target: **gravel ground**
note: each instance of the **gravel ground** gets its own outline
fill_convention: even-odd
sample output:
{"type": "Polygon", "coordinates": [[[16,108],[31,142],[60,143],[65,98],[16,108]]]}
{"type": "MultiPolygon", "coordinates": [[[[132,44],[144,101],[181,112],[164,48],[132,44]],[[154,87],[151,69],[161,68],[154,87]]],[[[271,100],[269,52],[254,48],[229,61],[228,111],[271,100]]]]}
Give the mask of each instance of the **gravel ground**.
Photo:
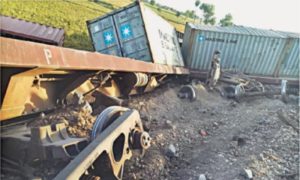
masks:
{"type": "Polygon", "coordinates": [[[38,119],[29,124],[30,127],[36,127],[48,125],[51,125],[59,123],[63,123],[66,125],[68,133],[73,136],[78,137],[89,137],[93,127],[93,125],[96,119],[96,117],[92,115],[92,108],[88,102],[87,101],[83,101],[83,103],[78,105],[71,106],[59,109],[49,115],[45,116],[42,113],[38,119]]]}
{"type": "MultiPolygon", "coordinates": [[[[129,101],[129,107],[139,110],[145,128],[150,134],[153,139],[152,144],[143,157],[135,157],[126,163],[124,173],[124,180],[141,179],[147,180],[154,179],[202,180],[207,179],[220,180],[249,179],[245,169],[253,174],[253,179],[299,179],[299,128],[299,106],[291,104],[286,104],[276,97],[271,98],[261,97],[254,99],[249,99],[240,103],[221,97],[219,92],[215,91],[208,92],[201,84],[195,85],[197,100],[178,99],[177,95],[181,85],[168,84],[150,93],[133,97],[129,101]]],[[[91,115],[91,108],[89,104],[83,101],[81,105],[65,108],[45,117],[42,113],[40,119],[34,122],[29,126],[40,126],[48,124],[65,123],[70,134],[79,137],[85,137],[89,135],[96,117],[91,115]]]]}
{"type": "Polygon", "coordinates": [[[202,178],[220,180],[245,179],[249,178],[245,172],[245,168],[251,171],[254,179],[299,179],[299,132],[287,123],[293,124],[299,127],[299,107],[295,105],[283,103],[280,99],[262,97],[238,103],[221,97],[218,92],[207,92],[203,86],[200,84],[195,86],[197,90],[197,100],[192,102],[188,100],[176,98],[179,90],[179,85],[172,85],[168,87],[163,87],[152,93],[137,97],[131,99],[129,106],[140,111],[143,122],[153,139],[152,145],[143,158],[134,158],[127,162],[123,179],[198,179],[202,178]]]}

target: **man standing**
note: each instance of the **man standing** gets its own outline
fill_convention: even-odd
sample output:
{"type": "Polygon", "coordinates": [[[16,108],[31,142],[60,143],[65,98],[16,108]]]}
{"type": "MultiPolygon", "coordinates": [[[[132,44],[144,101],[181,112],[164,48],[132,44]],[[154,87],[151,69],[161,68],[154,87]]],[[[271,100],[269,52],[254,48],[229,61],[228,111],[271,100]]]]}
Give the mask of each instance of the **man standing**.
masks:
{"type": "Polygon", "coordinates": [[[220,51],[216,50],[213,55],[213,58],[211,64],[211,68],[208,74],[207,82],[209,89],[211,89],[212,90],[215,86],[220,77],[221,72],[220,67],[220,51]]]}

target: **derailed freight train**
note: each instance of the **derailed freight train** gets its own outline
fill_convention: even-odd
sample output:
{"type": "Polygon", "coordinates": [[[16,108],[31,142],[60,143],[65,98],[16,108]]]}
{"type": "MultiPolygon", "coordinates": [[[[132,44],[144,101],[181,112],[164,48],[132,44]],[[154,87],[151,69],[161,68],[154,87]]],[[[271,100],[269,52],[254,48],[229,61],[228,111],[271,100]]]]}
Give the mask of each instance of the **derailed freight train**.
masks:
{"type": "MultiPolygon", "coordinates": [[[[142,155],[151,143],[151,136],[144,130],[138,111],[126,108],[126,101],[119,98],[150,91],[165,81],[168,77],[189,75],[191,71],[183,65],[184,60],[188,68],[194,68],[193,63],[201,63],[205,60],[197,52],[206,52],[210,48],[219,50],[226,55],[227,49],[226,43],[216,47],[209,45],[200,46],[195,42],[199,40],[199,35],[193,36],[187,30],[184,36],[183,57],[180,51],[175,29],[158,17],[154,17],[161,23],[153,24],[146,18],[157,16],[137,2],[120,10],[88,22],[88,26],[94,47],[97,52],[89,52],[30,42],[1,37],[1,107],[0,111],[2,148],[1,155],[2,178],[26,179],[30,178],[59,179],[121,179],[123,174],[124,162],[137,152],[142,155]],[[186,53],[187,45],[192,47],[190,52],[186,53]],[[189,57],[193,57],[191,63],[189,57]]],[[[195,66],[195,69],[208,70],[208,66],[200,67],[195,66]]],[[[230,62],[224,57],[224,63],[230,62]]],[[[267,60],[263,63],[272,63],[267,60]]],[[[210,55],[204,56],[209,59],[210,55]]],[[[260,39],[258,35],[256,39],[260,39]]]]}
{"type": "MultiPolygon", "coordinates": [[[[139,114],[136,110],[125,108],[126,101],[118,98],[150,91],[166,80],[169,76],[189,74],[188,70],[182,67],[171,66],[174,65],[183,66],[183,61],[174,28],[148,10],[142,9],[139,3],[135,3],[113,15],[124,32],[124,41],[116,47],[122,47],[121,55],[126,57],[121,57],[71,49],[1,37],[1,108],[0,112],[2,149],[1,154],[1,166],[2,178],[25,179],[37,178],[52,179],[122,179],[124,164],[133,154],[142,154],[151,145],[151,136],[144,130],[139,114]],[[150,15],[161,22],[158,24],[149,24],[149,20],[145,20],[145,14],[150,15]],[[132,12],[132,16],[126,19],[126,12],[132,12]],[[155,34],[149,34],[152,28],[156,28],[155,34]],[[140,58],[146,62],[133,60],[133,58],[140,58]],[[152,44],[158,39],[162,41],[158,44],[152,44]],[[139,49],[133,49],[138,45],[139,49]],[[144,22],[147,27],[143,26],[144,22]]],[[[105,42],[109,41],[105,52],[113,52],[114,42],[120,42],[108,32],[110,28],[107,20],[100,25],[97,20],[91,27],[90,31],[95,38],[94,47],[98,48],[102,46],[101,37],[105,37],[105,42]],[[107,36],[101,36],[103,32],[107,36]]]]}
{"type": "Polygon", "coordinates": [[[40,177],[51,179],[74,179],[94,177],[101,177],[101,179],[121,179],[125,160],[129,159],[132,155],[132,151],[142,152],[149,147],[151,140],[148,133],[144,131],[138,112],[130,109],[121,107],[125,102],[118,97],[150,91],[161,83],[168,75],[183,74],[189,74],[187,69],[138,61],[130,59],[90,52],[76,50],[5,38],[1,38],[1,97],[1,137],[2,145],[1,158],[3,173],[25,178],[40,177]]]}

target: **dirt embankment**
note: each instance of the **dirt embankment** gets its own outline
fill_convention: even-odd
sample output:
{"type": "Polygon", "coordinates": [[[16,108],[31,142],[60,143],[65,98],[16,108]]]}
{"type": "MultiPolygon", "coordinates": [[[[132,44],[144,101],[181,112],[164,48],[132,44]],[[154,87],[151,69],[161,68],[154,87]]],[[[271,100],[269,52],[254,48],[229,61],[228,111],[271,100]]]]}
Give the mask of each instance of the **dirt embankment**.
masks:
{"type": "MultiPolygon", "coordinates": [[[[143,158],[133,158],[125,164],[124,179],[159,179],[198,180],[200,174],[208,179],[221,180],[246,179],[245,169],[251,170],[255,179],[299,179],[299,133],[297,129],[299,125],[299,106],[283,103],[280,99],[261,97],[237,103],[232,100],[222,98],[217,91],[209,92],[201,84],[195,85],[197,100],[192,101],[177,98],[180,85],[169,84],[150,93],[131,98],[129,107],[139,110],[144,126],[149,132],[153,139],[152,145],[143,158]]],[[[89,136],[91,130],[96,117],[91,115],[89,104],[84,103],[79,106],[59,110],[53,115],[43,116],[31,126],[38,126],[62,122],[68,126],[69,133],[79,137],[89,136]]]]}
{"type": "Polygon", "coordinates": [[[152,93],[131,99],[130,107],[134,108],[139,110],[144,124],[148,128],[153,139],[153,144],[143,158],[134,158],[128,162],[124,173],[125,179],[192,179],[198,180],[200,174],[204,174],[207,179],[232,180],[233,179],[246,179],[245,169],[250,169],[255,179],[299,179],[299,134],[293,127],[283,121],[280,114],[290,122],[296,123],[299,127],[299,107],[296,105],[285,104],[279,99],[262,97],[245,102],[237,103],[231,100],[224,99],[216,92],[207,92],[202,85],[197,85],[197,100],[192,102],[177,98],[178,86],[172,87],[163,87],[152,93]]]}

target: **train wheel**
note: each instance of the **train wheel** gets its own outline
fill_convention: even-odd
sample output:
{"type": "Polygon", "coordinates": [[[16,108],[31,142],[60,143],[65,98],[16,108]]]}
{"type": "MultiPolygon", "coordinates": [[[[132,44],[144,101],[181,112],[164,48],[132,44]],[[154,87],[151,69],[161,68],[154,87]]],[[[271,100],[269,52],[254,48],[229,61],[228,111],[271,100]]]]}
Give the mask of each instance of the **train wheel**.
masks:
{"type": "Polygon", "coordinates": [[[110,125],[119,117],[126,111],[130,109],[119,106],[110,106],[100,113],[100,115],[98,115],[94,124],[91,135],[91,140],[93,140],[110,125]]]}

